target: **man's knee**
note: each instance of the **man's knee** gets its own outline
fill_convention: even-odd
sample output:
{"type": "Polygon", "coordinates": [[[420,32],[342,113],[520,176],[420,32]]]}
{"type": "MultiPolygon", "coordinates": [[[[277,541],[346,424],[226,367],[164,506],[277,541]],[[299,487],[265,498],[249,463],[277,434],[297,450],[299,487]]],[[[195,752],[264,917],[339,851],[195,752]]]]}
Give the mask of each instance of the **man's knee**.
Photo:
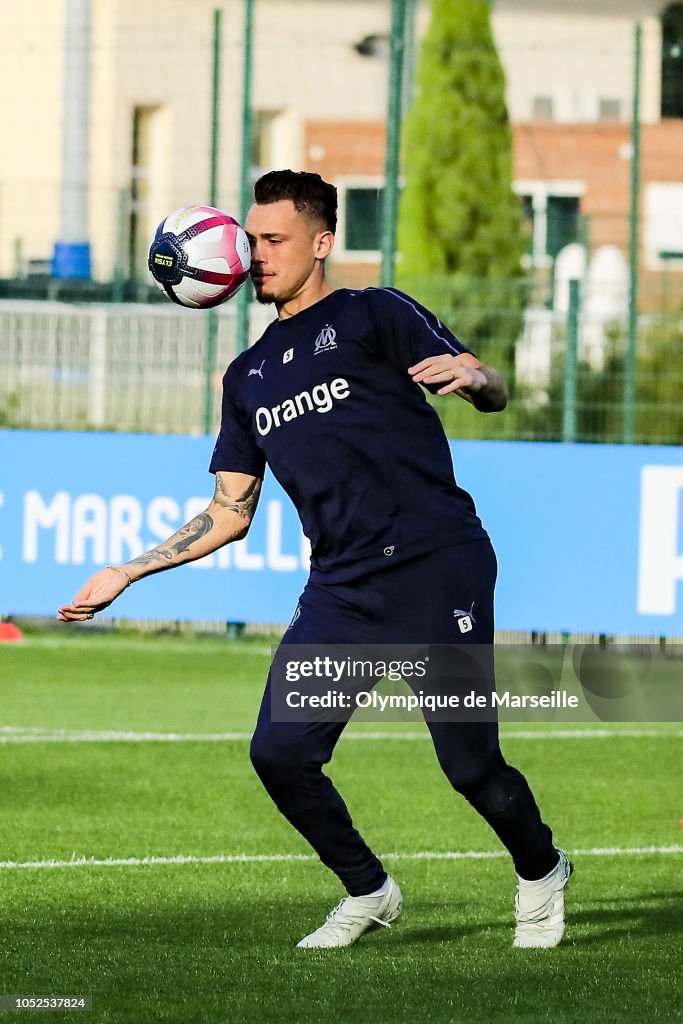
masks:
{"type": "Polygon", "coordinates": [[[278,730],[266,728],[256,730],[252,738],[250,749],[251,762],[258,775],[264,782],[290,779],[303,769],[309,766],[311,759],[307,755],[300,736],[288,730],[278,730]]]}
{"type": "Polygon", "coordinates": [[[286,769],[290,763],[292,755],[287,744],[282,742],[271,730],[257,730],[252,737],[250,748],[250,758],[253,766],[259,776],[269,775],[286,769]]]}
{"type": "Polygon", "coordinates": [[[504,814],[516,801],[519,795],[528,788],[524,776],[516,769],[506,763],[501,757],[488,764],[485,769],[473,773],[459,781],[455,787],[468,801],[477,810],[485,816],[504,814]]]}

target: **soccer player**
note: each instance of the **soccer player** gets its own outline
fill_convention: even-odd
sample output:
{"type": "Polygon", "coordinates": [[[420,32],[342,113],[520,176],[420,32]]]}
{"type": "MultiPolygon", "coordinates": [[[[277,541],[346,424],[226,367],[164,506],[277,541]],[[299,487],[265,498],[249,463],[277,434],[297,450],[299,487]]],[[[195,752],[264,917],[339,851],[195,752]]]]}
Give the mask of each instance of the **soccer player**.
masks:
{"type": "MultiPolygon", "coordinates": [[[[216,477],[215,493],[206,510],[161,545],[124,565],[99,570],[57,615],[64,621],[87,619],[108,606],[125,588],[142,577],[195,560],[248,533],[267,464],[294,502],[312,548],[311,573],[281,644],[414,643],[428,645],[474,644],[491,650],[494,636],[493,599],[497,560],[470,496],[455,482],[449,446],[438,418],[419,385],[441,395],[457,395],[485,413],[503,410],[507,400],[501,375],[478,361],[432,313],[396,289],[334,289],[325,276],[325,262],[333,248],[337,206],[336,189],[315,174],[285,170],[266,173],[255,185],[255,200],[245,225],[252,249],[251,276],[259,302],[275,304],[278,316],[258,342],[232,362],[225,373],[221,429],[209,467],[216,477]]],[[[348,893],[319,927],[297,944],[305,948],[348,946],[370,928],[390,925],[402,911],[401,889],[355,828],[341,796],[323,771],[345,726],[343,721],[278,722],[271,713],[271,672],[268,679],[251,747],[252,763],[276,806],[338,877],[348,893]]],[[[484,817],[511,855],[517,874],[515,947],[554,947],[564,932],[564,891],[572,869],[565,854],[555,847],[524,776],[503,759],[494,721],[427,721],[438,759],[451,785],[484,817]]]]}

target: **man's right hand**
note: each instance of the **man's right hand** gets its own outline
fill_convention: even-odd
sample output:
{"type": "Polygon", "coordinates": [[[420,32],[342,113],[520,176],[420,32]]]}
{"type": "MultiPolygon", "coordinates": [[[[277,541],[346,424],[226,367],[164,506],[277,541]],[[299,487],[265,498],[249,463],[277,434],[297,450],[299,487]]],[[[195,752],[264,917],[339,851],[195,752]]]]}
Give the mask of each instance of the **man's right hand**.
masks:
{"type": "Polygon", "coordinates": [[[94,574],[84,585],[75,596],[71,603],[59,608],[57,618],[61,621],[78,621],[92,619],[96,613],[105,609],[128,587],[124,574],[110,568],[105,568],[94,574]]]}

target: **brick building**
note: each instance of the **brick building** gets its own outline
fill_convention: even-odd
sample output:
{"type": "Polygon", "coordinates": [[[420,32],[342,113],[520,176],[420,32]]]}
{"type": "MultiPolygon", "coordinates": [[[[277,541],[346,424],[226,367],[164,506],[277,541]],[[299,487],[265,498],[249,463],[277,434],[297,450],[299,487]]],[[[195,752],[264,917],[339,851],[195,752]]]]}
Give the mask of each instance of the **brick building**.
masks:
{"type": "MultiPolygon", "coordinates": [[[[578,237],[594,248],[610,242],[625,250],[628,224],[634,24],[639,19],[643,30],[642,103],[642,267],[645,275],[683,274],[683,21],[681,3],[665,5],[659,0],[574,0],[570,8],[559,0],[496,0],[492,6],[494,33],[507,77],[507,100],[514,133],[515,187],[529,221],[530,265],[544,269],[564,243],[578,237]]],[[[89,158],[87,192],[94,277],[107,281],[116,264],[129,274],[144,273],[144,257],[151,230],[173,207],[206,200],[209,175],[211,28],[214,6],[224,10],[219,205],[236,212],[238,192],[243,0],[194,0],[189,20],[187,0],[90,0],[91,21],[89,158]]],[[[375,280],[378,270],[378,205],[383,179],[390,0],[255,0],[252,167],[293,166],[317,170],[340,185],[340,229],[333,270],[340,284],[375,280]]],[[[37,0],[32,5],[5,5],[0,14],[0,133],[8,141],[0,158],[0,275],[8,276],[49,259],[59,222],[65,3],[37,0]]],[[[428,0],[416,0],[416,39],[428,22],[428,0]]]]}

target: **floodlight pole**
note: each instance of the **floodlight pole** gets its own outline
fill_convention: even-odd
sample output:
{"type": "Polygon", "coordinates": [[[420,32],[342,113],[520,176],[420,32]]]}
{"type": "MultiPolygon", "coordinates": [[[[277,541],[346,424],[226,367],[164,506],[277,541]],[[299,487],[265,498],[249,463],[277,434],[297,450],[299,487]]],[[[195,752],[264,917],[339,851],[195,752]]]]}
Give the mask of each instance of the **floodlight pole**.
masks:
{"type": "Polygon", "coordinates": [[[388,107],[387,118],[385,164],[385,176],[382,211],[381,236],[381,263],[380,282],[382,286],[393,287],[395,266],[396,234],[399,194],[400,145],[403,90],[404,53],[406,33],[406,12],[408,0],[392,0],[388,107]]]}
{"type": "Polygon", "coordinates": [[[62,162],[60,196],[59,236],[53,247],[52,277],[62,279],[91,279],[91,256],[88,219],[89,196],[89,120],[91,44],[91,0],[65,0],[65,52],[63,86],[62,139],[62,162]]]}

